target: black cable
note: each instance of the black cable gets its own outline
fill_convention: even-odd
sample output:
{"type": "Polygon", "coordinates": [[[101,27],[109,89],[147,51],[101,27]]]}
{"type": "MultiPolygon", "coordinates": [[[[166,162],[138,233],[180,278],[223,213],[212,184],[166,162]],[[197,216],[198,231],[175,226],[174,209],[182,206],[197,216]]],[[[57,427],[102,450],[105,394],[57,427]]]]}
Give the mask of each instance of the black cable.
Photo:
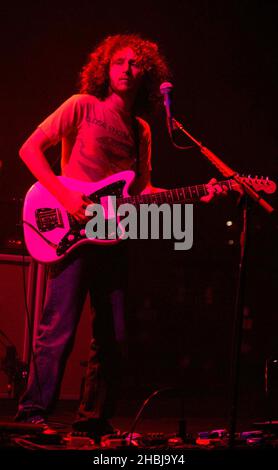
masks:
{"type": "MultiPolygon", "coordinates": [[[[28,372],[28,377],[30,373],[31,364],[31,360],[33,360],[34,371],[35,379],[37,386],[39,394],[40,400],[42,400],[42,389],[39,378],[38,369],[35,356],[33,345],[33,338],[34,332],[31,326],[31,317],[28,306],[27,297],[26,281],[25,262],[25,255],[24,250],[25,246],[24,242],[24,238],[22,235],[22,268],[23,280],[24,300],[25,312],[27,320],[27,324],[29,339],[28,364],[27,362],[28,372]]],[[[21,228],[23,227],[23,223],[27,225],[32,229],[49,245],[56,249],[57,249],[57,246],[41,234],[33,225],[28,222],[21,219],[20,224],[21,228]]],[[[55,160],[52,166],[53,166],[57,163],[59,156],[55,160]]]]}
{"type": "MultiPolygon", "coordinates": [[[[195,147],[191,143],[190,145],[182,146],[176,143],[174,137],[174,131],[170,136],[171,141],[174,147],[180,150],[188,150],[195,147]]],[[[173,126],[174,126],[173,130],[179,130],[179,127],[175,124],[175,120],[173,120],[173,126]]]]}
{"type": "Polygon", "coordinates": [[[37,365],[33,345],[33,336],[34,332],[31,326],[31,317],[28,306],[27,297],[26,280],[25,263],[24,244],[23,242],[22,265],[23,280],[24,300],[25,312],[27,320],[27,325],[29,338],[28,365],[27,363],[28,369],[28,376],[29,376],[31,365],[31,360],[33,360],[34,371],[35,379],[37,386],[39,394],[40,400],[42,400],[42,389],[40,383],[37,365]]]}
{"type": "Polygon", "coordinates": [[[28,225],[28,227],[35,231],[37,235],[41,237],[47,244],[56,249],[58,248],[58,245],[54,243],[49,240],[33,225],[28,222],[23,220],[22,223],[28,225]]]}
{"type": "Polygon", "coordinates": [[[149,395],[144,401],[136,415],[136,416],[131,426],[130,431],[128,434],[129,438],[129,444],[130,446],[132,442],[132,438],[135,431],[136,426],[144,410],[150,401],[157,395],[167,391],[172,391],[176,389],[172,387],[168,387],[166,388],[156,390],[149,395]]]}

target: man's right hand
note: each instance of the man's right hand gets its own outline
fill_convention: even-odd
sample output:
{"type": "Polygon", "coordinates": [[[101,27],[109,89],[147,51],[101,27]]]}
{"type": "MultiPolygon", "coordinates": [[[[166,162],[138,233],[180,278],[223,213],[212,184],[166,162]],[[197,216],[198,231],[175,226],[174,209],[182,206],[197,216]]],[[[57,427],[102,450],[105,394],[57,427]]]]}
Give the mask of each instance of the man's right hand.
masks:
{"type": "Polygon", "coordinates": [[[65,208],[77,221],[81,223],[85,223],[89,219],[85,214],[86,207],[93,202],[85,195],[78,191],[67,188],[66,187],[62,197],[63,198],[59,198],[61,203],[65,208]]]}

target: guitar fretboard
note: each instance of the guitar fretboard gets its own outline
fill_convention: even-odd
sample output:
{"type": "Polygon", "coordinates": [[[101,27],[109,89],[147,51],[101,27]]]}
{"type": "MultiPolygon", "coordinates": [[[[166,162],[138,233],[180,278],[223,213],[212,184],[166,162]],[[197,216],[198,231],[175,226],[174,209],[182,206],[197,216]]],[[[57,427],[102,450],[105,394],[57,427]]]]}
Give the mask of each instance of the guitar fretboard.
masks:
{"type": "MultiPolygon", "coordinates": [[[[141,204],[149,204],[154,203],[158,205],[165,203],[169,204],[180,203],[188,203],[192,202],[197,201],[202,197],[208,195],[207,184],[202,184],[180,188],[173,189],[155,193],[141,195],[131,196],[124,198],[117,198],[117,206],[127,203],[137,206],[141,204]]],[[[231,190],[238,184],[233,180],[227,180],[216,183],[223,187],[224,186],[230,190],[231,190]]]]}

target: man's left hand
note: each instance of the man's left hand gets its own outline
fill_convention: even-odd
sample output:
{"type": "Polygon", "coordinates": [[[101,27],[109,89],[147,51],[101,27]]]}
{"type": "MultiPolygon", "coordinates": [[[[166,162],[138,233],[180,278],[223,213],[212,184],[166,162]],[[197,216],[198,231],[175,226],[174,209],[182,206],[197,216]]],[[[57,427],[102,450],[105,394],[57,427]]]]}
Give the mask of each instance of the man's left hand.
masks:
{"type": "Polygon", "coordinates": [[[228,192],[228,188],[225,186],[221,186],[214,177],[206,185],[208,193],[207,195],[200,198],[201,201],[207,203],[211,201],[217,199],[215,198],[226,196],[228,192]]]}

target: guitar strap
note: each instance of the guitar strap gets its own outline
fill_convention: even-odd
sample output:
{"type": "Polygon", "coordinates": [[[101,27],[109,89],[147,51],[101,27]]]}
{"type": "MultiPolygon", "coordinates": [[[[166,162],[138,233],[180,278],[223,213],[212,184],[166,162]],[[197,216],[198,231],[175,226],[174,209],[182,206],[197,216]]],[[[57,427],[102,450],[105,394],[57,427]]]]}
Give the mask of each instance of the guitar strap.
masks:
{"type": "Polygon", "coordinates": [[[136,168],[135,170],[136,176],[138,179],[141,175],[140,168],[140,138],[139,123],[135,116],[134,118],[133,116],[133,121],[132,125],[133,129],[135,146],[135,157],[136,161],[135,162],[136,168]]]}

